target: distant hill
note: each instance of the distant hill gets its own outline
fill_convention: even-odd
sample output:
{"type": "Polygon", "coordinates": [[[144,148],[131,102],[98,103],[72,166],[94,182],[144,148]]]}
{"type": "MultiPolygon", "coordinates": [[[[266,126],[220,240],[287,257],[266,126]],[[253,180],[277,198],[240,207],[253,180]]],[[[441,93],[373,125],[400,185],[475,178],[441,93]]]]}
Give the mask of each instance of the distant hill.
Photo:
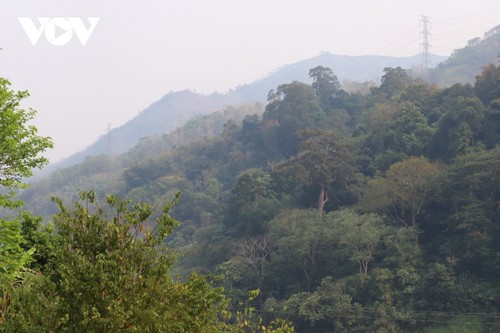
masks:
{"type": "Polygon", "coordinates": [[[470,40],[466,47],[456,50],[453,53],[448,59],[440,64],[434,69],[430,71],[428,76],[425,77],[426,81],[442,86],[450,86],[455,83],[474,83],[475,77],[481,73],[481,68],[490,63],[497,64],[499,60],[500,50],[500,25],[499,25],[485,33],[482,39],[478,37],[470,40]]]}
{"type": "MultiPolygon", "coordinates": [[[[264,103],[250,103],[195,117],[174,131],[142,138],[136,146],[117,156],[102,155],[87,157],[82,163],[60,169],[19,193],[25,209],[35,215],[64,224],[81,224],[83,232],[70,234],[73,243],[87,245],[90,236],[97,240],[86,254],[105,270],[127,245],[115,236],[107,243],[121,245],[117,251],[105,252],[100,249],[100,231],[121,230],[127,221],[147,220],[132,227],[133,236],[168,234],[162,243],[171,254],[181,259],[171,269],[179,279],[189,279],[193,272],[223,276],[219,283],[237,303],[246,301],[249,289],[262,291],[253,302],[267,319],[284,313],[299,333],[351,331],[426,332],[456,332],[455,328],[470,323],[464,332],[499,331],[499,271],[500,107],[500,68],[492,65],[478,77],[476,87],[441,88],[410,77],[402,68],[387,69],[382,84],[365,95],[340,92],[327,70],[319,70],[321,77],[314,86],[298,82],[285,85],[271,100],[261,117],[264,103]],[[109,193],[131,200],[130,204],[107,206],[105,198],[109,193]],[[164,212],[181,223],[174,230],[160,218],[164,212]],[[92,200],[77,200],[81,191],[91,191],[92,200]],[[59,208],[48,198],[56,196],[65,204],[59,208]],[[103,220],[110,220],[110,227],[99,228],[103,220]],[[93,212],[103,213],[92,219],[93,212]]],[[[20,216],[29,247],[39,250],[33,258],[38,267],[63,268],[57,238],[50,238],[46,230],[34,233],[35,217],[20,216]]],[[[197,99],[193,105],[169,95],[141,118],[130,121],[131,129],[148,128],[156,116],[172,117],[158,106],[164,102],[182,112],[182,105],[193,106],[190,110],[202,110],[203,97],[188,93],[185,97],[197,99]]],[[[39,286],[52,285],[52,290],[39,296],[30,290],[16,288],[47,303],[47,296],[60,294],[49,278],[39,286]]],[[[207,101],[215,102],[244,99],[236,90],[207,101]]],[[[125,281],[140,280],[142,267],[139,260],[125,281]]],[[[45,307],[53,314],[69,302],[56,300],[55,307],[45,307]]],[[[192,315],[191,307],[183,307],[180,316],[192,315]]],[[[190,278],[196,292],[199,282],[190,278]]]]}
{"type": "Polygon", "coordinates": [[[208,96],[193,92],[193,91],[186,90],[167,94],[147,108],[131,120],[119,127],[112,129],[109,133],[98,138],[96,142],[79,152],[60,162],[50,166],[52,168],[62,168],[77,164],[83,161],[86,157],[104,154],[120,154],[128,150],[137,144],[141,138],[150,136],[156,134],[167,133],[184,124],[192,118],[198,115],[211,113],[223,109],[225,105],[241,103],[241,100],[232,100],[226,96],[219,94],[212,94],[208,96]]]}
{"type": "MultiPolygon", "coordinates": [[[[242,85],[224,94],[216,93],[205,95],[199,94],[189,90],[170,93],[161,98],[125,124],[110,131],[109,135],[103,135],[93,144],[83,150],[60,162],[50,166],[49,170],[73,165],[81,162],[88,156],[94,156],[102,154],[120,154],[135,146],[142,138],[157,134],[165,134],[184,124],[194,116],[206,114],[220,110],[229,105],[238,105],[244,103],[265,102],[269,91],[284,83],[295,81],[310,82],[308,75],[308,70],[319,65],[330,67],[338,77],[340,81],[346,80],[357,81],[368,81],[381,77],[384,67],[394,67],[411,68],[421,63],[421,54],[409,57],[369,56],[353,56],[335,55],[328,53],[322,53],[318,56],[281,67],[263,78],[248,84],[242,85]]],[[[437,62],[446,58],[433,55],[433,59],[437,62]]]]}
{"type": "Polygon", "coordinates": [[[215,112],[205,115],[199,115],[192,118],[183,125],[179,127],[167,134],[158,134],[147,137],[141,138],[138,144],[121,156],[121,159],[139,161],[164,154],[171,149],[177,146],[183,146],[195,141],[206,140],[222,134],[226,123],[231,120],[236,124],[240,124],[247,115],[255,115],[259,117],[264,113],[264,104],[257,102],[255,103],[242,104],[237,107],[233,106],[229,106],[220,111],[215,112]]]}
{"type": "Polygon", "coordinates": [[[243,104],[237,107],[229,106],[222,110],[205,115],[195,116],[184,124],[167,134],[159,134],[141,138],[137,145],[125,153],[111,157],[104,154],[93,156],[88,156],[82,161],[73,165],[54,169],[49,173],[40,174],[36,177],[30,179],[30,187],[20,192],[20,197],[36,215],[49,217],[57,212],[56,206],[46,198],[55,196],[72,200],[76,200],[78,191],[84,189],[93,189],[100,193],[116,193],[121,186],[121,178],[125,169],[143,162],[159,158],[177,147],[187,146],[196,142],[204,142],[222,134],[228,122],[232,121],[235,126],[239,125],[247,115],[254,115],[260,118],[264,111],[264,106],[261,102],[251,104],[243,104]]]}
{"type": "MultiPolygon", "coordinates": [[[[421,53],[411,57],[369,56],[357,56],[335,55],[325,52],[318,56],[292,64],[284,66],[274,71],[265,77],[252,83],[243,85],[238,87],[227,94],[229,96],[240,96],[257,100],[266,96],[270,89],[274,89],[281,84],[296,81],[309,83],[311,81],[308,75],[310,69],[320,65],[331,68],[341,82],[345,80],[364,82],[362,81],[378,80],[383,74],[383,69],[387,67],[401,67],[407,69],[420,66],[422,59],[421,53]]],[[[432,55],[434,62],[437,63],[444,61],[447,57],[436,55],[432,55]]]]}

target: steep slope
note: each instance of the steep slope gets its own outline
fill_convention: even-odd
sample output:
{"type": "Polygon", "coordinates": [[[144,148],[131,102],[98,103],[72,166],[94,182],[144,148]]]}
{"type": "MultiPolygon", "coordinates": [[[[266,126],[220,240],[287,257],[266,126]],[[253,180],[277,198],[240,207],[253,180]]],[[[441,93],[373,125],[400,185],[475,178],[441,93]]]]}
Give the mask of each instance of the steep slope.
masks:
{"type": "Polygon", "coordinates": [[[433,70],[431,70],[426,80],[441,86],[450,86],[455,83],[473,83],[477,75],[481,74],[481,68],[490,63],[497,64],[500,53],[500,25],[485,33],[483,39],[478,37],[469,41],[467,46],[457,50],[445,61],[439,65],[433,70]]]}
{"type": "MultiPolygon", "coordinates": [[[[328,53],[323,53],[318,56],[285,66],[272,72],[264,78],[249,84],[242,85],[224,94],[215,93],[208,95],[199,94],[188,90],[170,93],[151,105],[134,118],[125,124],[112,130],[108,135],[101,136],[95,143],[65,160],[52,166],[51,169],[70,166],[83,161],[85,157],[108,153],[116,154],[123,153],[137,144],[142,137],[167,133],[180,126],[194,116],[206,114],[219,110],[226,106],[244,103],[265,102],[269,90],[274,89],[280,84],[294,81],[309,82],[308,70],[319,65],[331,68],[340,80],[363,81],[371,80],[381,76],[385,67],[395,67],[410,68],[418,65],[421,61],[421,55],[410,57],[368,56],[353,56],[335,55],[328,53]]],[[[433,56],[435,61],[443,61],[445,57],[433,56]]]]}
{"type": "MultiPolygon", "coordinates": [[[[281,84],[296,81],[310,83],[311,80],[308,75],[309,69],[313,68],[320,65],[331,68],[341,82],[345,80],[362,82],[372,80],[378,80],[383,74],[383,69],[387,67],[401,67],[407,69],[418,66],[421,62],[422,58],[421,53],[411,57],[369,56],[358,56],[336,55],[327,52],[323,52],[318,56],[279,68],[265,77],[250,84],[243,85],[228,93],[229,97],[235,95],[255,99],[267,96],[267,92],[281,84]]],[[[438,63],[445,60],[446,56],[432,55],[433,63],[438,63]]]]}
{"type": "Polygon", "coordinates": [[[94,156],[102,154],[119,154],[126,151],[137,144],[141,138],[161,133],[167,133],[182,125],[192,118],[198,115],[211,113],[221,109],[225,106],[231,104],[236,104],[242,102],[237,100],[232,100],[221,94],[212,94],[208,96],[186,90],[177,92],[169,93],[151,105],[135,117],[123,125],[110,131],[108,135],[101,136],[96,142],[65,160],[52,166],[53,167],[62,168],[82,162],[88,156],[94,156]]]}
{"type": "Polygon", "coordinates": [[[57,171],[45,183],[24,192],[26,207],[36,213],[35,204],[51,213],[47,198],[54,193],[70,201],[80,189],[95,189],[99,197],[109,193],[153,203],[167,202],[181,189],[182,195],[171,213],[183,223],[167,241],[182,259],[175,269],[181,275],[196,271],[224,274],[221,283],[237,302],[244,302],[249,290],[259,289],[258,305],[262,314],[271,319],[277,313],[287,314],[299,333],[338,331],[339,324],[348,331],[395,331],[402,332],[429,331],[452,331],[451,325],[460,324],[467,332],[498,331],[498,301],[500,274],[498,191],[500,187],[500,103],[489,101],[498,98],[500,67],[491,66],[476,81],[488,81],[487,89],[464,87],[442,88],[427,84],[411,85],[406,73],[398,69],[388,70],[379,89],[373,89],[369,95],[339,94],[336,86],[322,90],[297,82],[285,86],[279,96],[271,101],[263,115],[244,118],[240,126],[225,122],[248,113],[245,107],[191,120],[182,130],[141,140],[139,145],[117,158],[103,155],[86,159],[84,163],[57,171]],[[466,328],[465,323],[477,323],[477,329],[466,328]],[[495,93],[482,97],[484,90],[495,93]]]}
{"type": "MultiPolygon", "coordinates": [[[[19,195],[34,214],[48,217],[55,213],[56,206],[47,199],[53,196],[76,201],[78,190],[93,189],[99,193],[118,193],[123,190],[123,183],[122,176],[125,169],[159,158],[177,147],[187,146],[196,142],[204,142],[222,134],[228,121],[232,121],[234,126],[238,126],[247,116],[260,117],[264,111],[264,105],[260,103],[243,104],[237,107],[231,106],[209,114],[195,116],[168,134],[157,135],[141,138],[137,145],[125,153],[112,156],[104,154],[93,156],[87,156],[83,161],[67,167],[59,168],[48,174],[47,173],[31,179],[29,188],[22,191],[19,195]]],[[[150,177],[163,170],[161,166],[154,165],[154,171],[142,176],[150,177]]],[[[142,178],[137,178],[140,185],[142,178]]]]}

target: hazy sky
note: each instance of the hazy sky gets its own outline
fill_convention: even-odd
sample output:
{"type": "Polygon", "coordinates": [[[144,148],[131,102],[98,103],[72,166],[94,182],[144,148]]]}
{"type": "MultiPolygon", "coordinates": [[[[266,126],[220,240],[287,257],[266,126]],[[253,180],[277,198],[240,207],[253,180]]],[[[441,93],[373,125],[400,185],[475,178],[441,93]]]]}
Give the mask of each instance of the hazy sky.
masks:
{"type": "Polygon", "coordinates": [[[371,54],[403,56],[413,55],[421,52],[420,15],[427,15],[430,19],[431,44],[435,54],[448,55],[455,49],[462,47],[471,39],[500,24],[500,1],[496,0],[420,0],[416,1],[394,0],[309,0],[305,1],[283,0],[150,0],[146,1],[102,0],[69,1],[65,0],[0,0],[0,71],[0,76],[10,79],[16,89],[29,89],[31,96],[26,105],[39,111],[35,123],[41,134],[51,136],[56,148],[46,155],[54,162],[91,144],[106,131],[109,122],[113,128],[123,124],[166,93],[187,88],[206,93],[226,90],[259,78],[277,67],[318,55],[321,51],[349,55],[367,55],[371,54]],[[101,18],[84,47],[75,34],[65,46],[53,46],[42,33],[37,45],[33,46],[17,17],[29,17],[39,29],[38,17],[79,17],[89,27],[88,16],[101,18]]]}

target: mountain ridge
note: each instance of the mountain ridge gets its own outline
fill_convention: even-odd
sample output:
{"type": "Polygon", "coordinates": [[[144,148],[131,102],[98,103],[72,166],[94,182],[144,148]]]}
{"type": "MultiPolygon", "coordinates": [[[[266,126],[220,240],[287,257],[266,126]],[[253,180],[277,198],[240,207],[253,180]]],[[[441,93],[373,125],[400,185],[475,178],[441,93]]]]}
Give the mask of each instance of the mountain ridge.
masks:
{"type": "Polygon", "coordinates": [[[490,63],[497,64],[500,54],[500,24],[484,33],[483,38],[477,37],[468,41],[465,47],[455,50],[448,58],[426,74],[423,78],[428,82],[442,86],[450,86],[456,83],[466,83],[473,84],[477,75],[479,75],[483,67],[490,63]]]}
{"type": "MultiPolygon", "coordinates": [[[[141,138],[157,134],[165,134],[182,125],[194,116],[208,114],[222,109],[230,105],[236,105],[246,103],[265,102],[268,92],[283,83],[295,81],[310,83],[308,75],[309,69],[320,65],[331,68],[340,80],[367,81],[373,80],[382,75],[384,67],[395,67],[410,68],[418,65],[422,59],[420,54],[411,57],[334,55],[323,51],[320,55],[280,67],[261,78],[247,84],[243,84],[225,93],[200,94],[190,90],[178,91],[166,94],[124,124],[111,130],[108,134],[100,136],[96,141],[80,151],[63,160],[48,167],[46,171],[67,167],[82,162],[86,157],[104,154],[120,154],[135,146],[141,138]]],[[[442,60],[446,57],[434,56],[442,60]]]]}

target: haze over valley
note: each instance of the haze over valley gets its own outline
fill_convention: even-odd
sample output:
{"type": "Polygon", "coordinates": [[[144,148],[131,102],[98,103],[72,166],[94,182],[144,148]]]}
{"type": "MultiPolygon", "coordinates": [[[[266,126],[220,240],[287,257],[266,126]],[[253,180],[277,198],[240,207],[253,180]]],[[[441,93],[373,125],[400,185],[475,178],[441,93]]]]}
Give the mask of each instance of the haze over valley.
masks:
{"type": "Polygon", "coordinates": [[[0,49],[0,332],[328,333],[471,333],[500,332],[500,5],[492,1],[342,1],[175,1],[71,2],[42,0],[13,3],[0,12],[0,49]]]}

